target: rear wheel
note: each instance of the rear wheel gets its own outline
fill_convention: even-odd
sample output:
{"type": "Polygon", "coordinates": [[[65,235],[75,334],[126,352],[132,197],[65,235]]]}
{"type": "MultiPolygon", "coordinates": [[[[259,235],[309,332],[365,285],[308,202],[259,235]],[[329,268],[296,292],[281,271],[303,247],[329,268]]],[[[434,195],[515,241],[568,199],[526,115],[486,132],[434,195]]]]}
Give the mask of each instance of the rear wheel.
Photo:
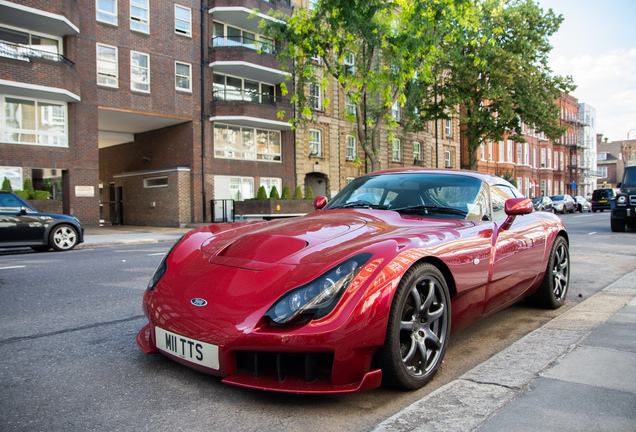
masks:
{"type": "Polygon", "coordinates": [[[569,250],[567,242],[562,236],[556,238],[551,251],[545,275],[542,284],[535,294],[528,298],[529,302],[536,306],[551,309],[556,309],[562,306],[566,298],[569,285],[570,266],[569,257],[569,250]]]}
{"type": "Polygon", "coordinates": [[[422,387],[435,375],[443,360],[450,332],[450,297],[447,285],[443,275],[435,266],[427,263],[420,263],[408,270],[397,288],[391,308],[385,343],[378,352],[377,359],[383,372],[385,384],[401,389],[410,390],[422,387]]]}
{"type": "Polygon", "coordinates": [[[75,228],[69,225],[61,225],[54,227],[50,235],[50,246],[57,251],[64,251],[73,249],[77,245],[78,239],[78,234],[75,228]]]}
{"type": "Polygon", "coordinates": [[[624,232],[626,227],[625,225],[625,221],[621,219],[619,219],[612,217],[611,220],[611,231],[614,232],[624,232]]]}

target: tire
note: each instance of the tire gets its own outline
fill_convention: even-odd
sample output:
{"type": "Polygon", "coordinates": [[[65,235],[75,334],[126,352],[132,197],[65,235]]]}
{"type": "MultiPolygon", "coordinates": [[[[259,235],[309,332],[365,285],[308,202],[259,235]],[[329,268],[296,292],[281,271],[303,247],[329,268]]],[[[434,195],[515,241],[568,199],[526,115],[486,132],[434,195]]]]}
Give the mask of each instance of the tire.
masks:
{"type": "Polygon", "coordinates": [[[569,284],[570,269],[569,248],[566,241],[563,237],[559,236],[555,240],[549,258],[548,263],[542,284],[536,292],[528,298],[529,302],[535,306],[550,309],[557,309],[563,305],[567,296],[569,284]]]}
{"type": "Polygon", "coordinates": [[[33,246],[30,248],[36,252],[45,252],[49,250],[50,248],[48,245],[46,246],[33,246]]]}
{"type": "Polygon", "coordinates": [[[441,365],[447,348],[450,331],[450,297],[447,284],[441,272],[434,266],[428,263],[421,263],[414,266],[406,272],[397,288],[391,308],[385,342],[378,352],[377,360],[383,372],[383,383],[402,390],[413,390],[421,387],[431,380],[441,365]]]}
{"type": "Polygon", "coordinates": [[[63,224],[54,227],[50,234],[49,240],[49,244],[54,250],[59,251],[67,251],[73,249],[77,245],[78,239],[78,233],[76,229],[70,225],[63,224]]]}
{"type": "Polygon", "coordinates": [[[611,220],[611,231],[614,232],[625,232],[626,226],[625,221],[621,219],[619,219],[612,217],[611,220]]]}

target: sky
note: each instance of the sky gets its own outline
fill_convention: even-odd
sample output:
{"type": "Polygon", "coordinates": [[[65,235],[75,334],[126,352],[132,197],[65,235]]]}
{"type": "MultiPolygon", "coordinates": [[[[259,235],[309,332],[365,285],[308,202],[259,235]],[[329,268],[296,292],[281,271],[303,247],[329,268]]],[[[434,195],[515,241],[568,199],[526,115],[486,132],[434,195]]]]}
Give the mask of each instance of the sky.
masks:
{"type": "Polygon", "coordinates": [[[611,141],[625,140],[628,136],[636,140],[636,0],[534,0],[545,10],[552,8],[557,15],[563,15],[564,19],[558,32],[550,38],[553,49],[550,55],[550,67],[555,75],[571,75],[577,87],[571,94],[581,103],[585,103],[596,109],[596,132],[602,134],[611,141]]]}

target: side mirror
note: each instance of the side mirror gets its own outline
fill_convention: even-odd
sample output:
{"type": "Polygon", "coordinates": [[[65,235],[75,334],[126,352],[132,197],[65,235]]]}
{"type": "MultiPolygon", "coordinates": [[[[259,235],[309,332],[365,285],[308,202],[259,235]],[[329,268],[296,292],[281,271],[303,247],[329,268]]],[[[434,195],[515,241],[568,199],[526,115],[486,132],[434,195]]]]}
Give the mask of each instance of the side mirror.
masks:
{"type": "Polygon", "coordinates": [[[509,230],[517,216],[525,215],[532,213],[533,209],[532,201],[528,198],[515,198],[506,200],[505,205],[505,213],[509,216],[502,225],[501,228],[503,230],[509,230]]]}
{"type": "Polygon", "coordinates": [[[326,197],[324,196],[319,196],[314,198],[313,202],[313,206],[315,210],[320,210],[324,208],[327,205],[328,201],[326,197]]]}
{"type": "Polygon", "coordinates": [[[27,211],[26,206],[25,208],[24,206],[20,208],[19,213],[21,215],[27,215],[27,211]]]}

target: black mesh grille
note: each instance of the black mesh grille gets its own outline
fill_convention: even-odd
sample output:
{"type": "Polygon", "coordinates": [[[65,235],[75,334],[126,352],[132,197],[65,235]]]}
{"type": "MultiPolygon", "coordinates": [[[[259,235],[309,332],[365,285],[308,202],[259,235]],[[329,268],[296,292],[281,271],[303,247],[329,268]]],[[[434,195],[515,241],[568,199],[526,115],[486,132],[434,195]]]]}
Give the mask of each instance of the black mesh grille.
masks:
{"type": "Polygon", "coordinates": [[[320,378],[330,380],[334,356],[332,353],[281,353],[259,352],[239,352],[236,357],[236,363],[237,373],[247,373],[252,374],[255,378],[270,377],[276,377],[280,383],[289,379],[303,380],[307,382],[312,382],[320,378]]]}

